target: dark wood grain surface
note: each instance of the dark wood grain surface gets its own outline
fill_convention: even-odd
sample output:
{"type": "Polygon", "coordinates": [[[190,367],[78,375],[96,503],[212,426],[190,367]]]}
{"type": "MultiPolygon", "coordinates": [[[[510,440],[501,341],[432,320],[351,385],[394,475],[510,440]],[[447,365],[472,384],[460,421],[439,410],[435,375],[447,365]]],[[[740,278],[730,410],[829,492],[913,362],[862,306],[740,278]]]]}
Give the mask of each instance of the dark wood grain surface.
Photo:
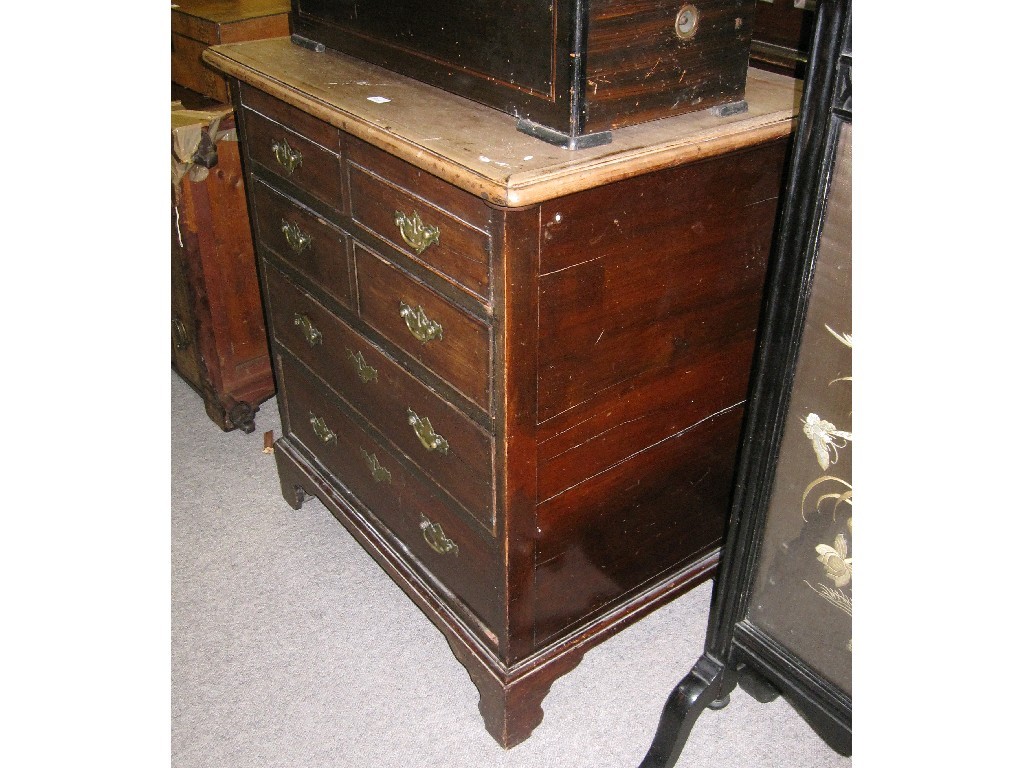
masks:
{"type": "Polygon", "coordinates": [[[681,39],[676,33],[676,18],[684,4],[670,0],[518,0],[499,3],[482,0],[438,4],[429,0],[383,0],[358,3],[326,0],[295,0],[292,29],[304,37],[574,137],[737,101],[743,98],[755,0],[707,0],[696,5],[699,18],[693,38],[681,39]]]}
{"type": "Polygon", "coordinates": [[[538,645],[564,633],[609,603],[620,602],[635,590],[718,549],[722,539],[743,410],[739,404],[602,471],[591,480],[545,501],[537,507],[538,537],[535,606],[535,628],[538,645]]]}
{"type": "Polygon", "coordinates": [[[589,19],[586,53],[587,66],[584,86],[587,130],[591,131],[611,129],[742,99],[745,89],[747,62],[752,27],[753,3],[730,0],[712,0],[695,4],[699,14],[695,37],[687,41],[681,40],[675,33],[675,18],[684,4],[675,0],[592,0],[589,4],[589,19]]]}

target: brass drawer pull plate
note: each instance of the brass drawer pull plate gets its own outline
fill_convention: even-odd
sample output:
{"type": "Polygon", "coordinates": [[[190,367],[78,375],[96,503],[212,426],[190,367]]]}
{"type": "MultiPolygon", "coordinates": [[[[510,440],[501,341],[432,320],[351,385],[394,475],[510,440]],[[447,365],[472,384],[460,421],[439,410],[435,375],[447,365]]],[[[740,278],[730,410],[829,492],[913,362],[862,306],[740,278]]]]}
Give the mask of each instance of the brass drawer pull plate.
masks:
{"type": "Polygon", "coordinates": [[[371,381],[377,381],[377,370],[366,363],[361,351],[356,353],[349,349],[348,356],[352,363],[356,371],[358,376],[363,383],[368,383],[371,381]]]}
{"type": "Polygon", "coordinates": [[[400,315],[404,320],[410,332],[420,341],[424,343],[435,339],[442,340],[443,329],[441,324],[428,318],[421,305],[414,309],[404,302],[400,302],[400,315]]]}
{"type": "Polygon", "coordinates": [[[174,347],[178,350],[184,350],[190,345],[190,338],[187,330],[183,322],[177,317],[172,318],[172,336],[174,347]]]}
{"type": "Polygon", "coordinates": [[[322,418],[310,412],[310,422],[317,437],[325,444],[337,443],[337,436],[326,424],[322,418]]]}
{"type": "Polygon", "coordinates": [[[438,451],[447,456],[449,445],[446,439],[434,432],[431,424],[428,418],[424,417],[419,417],[411,408],[407,410],[409,424],[412,426],[420,442],[428,451],[438,451]]]}
{"type": "Polygon", "coordinates": [[[308,316],[297,313],[294,316],[294,324],[300,328],[304,336],[311,347],[315,346],[322,343],[322,333],[313,325],[308,316]]]}
{"type": "Polygon", "coordinates": [[[415,210],[411,217],[401,211],[395,211],[395,222],[403,240],[419,254],[431,245],[439,242],[440,231],[437,226],[425,225],[415,210]]]}
{"type": "Polygon", "coordinates": [[[366,450],[361,448],[360,450],[375,482],[386,482],[390,484],[392,481],[391,472],[380,464],[375,454],[369,454],[366,450]]]}
{"type": "Polygon", "coordinates": [[[300,152],[290,147],[286,139],[272,141],[271,149],[276,161],[280,165],[291,175],[297,167],[301,166],[302,160],[302,156],[300,152]]]}
{"type": "Polygon", "coordinates": [[[440,555],[449,554],[458,555],[459,546],[446,536],[440,524],[431,522],[425,517],[421,515],[421,521],[420,526],[423,531],[423,537],[431,548],[440,555]]]}
{"type": "Polygon", "coordinates": [[[289,247],[296,255],[301,254],[303,250],[311,247],[312,239],[309,235],[301,230],[297,225],[292,222],[282,219],[281,230],[289,247]]]}

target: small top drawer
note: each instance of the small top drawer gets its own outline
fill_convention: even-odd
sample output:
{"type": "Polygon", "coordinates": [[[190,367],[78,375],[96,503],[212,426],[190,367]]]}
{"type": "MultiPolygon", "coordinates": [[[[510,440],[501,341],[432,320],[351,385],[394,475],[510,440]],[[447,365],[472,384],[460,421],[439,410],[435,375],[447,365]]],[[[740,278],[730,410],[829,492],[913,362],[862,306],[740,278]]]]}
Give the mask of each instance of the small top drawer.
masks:
{"type": "Polygon", "coordinates": [[[492,243],[489,229],[491,210],[483,201],[437,178],[355,139],[349,139],[348,168],[353,223],[382,240],[408,257],[485,301],[490,300],[490,270],[492,243]]]}
{"type": "Polygon", "coordinates": [[[425,285],[415,280],[355,241],[354,246],[360,316],[388,339],[461,392],[486,411],[490,412],[491,329],[489,324],[467,313],[425,285]]]}
{"type": "Polygon", "coordinates": [[[310,210],[281,195],[261,180],[250,178],[253,207],[252,215],[260,242],[281,258],[318,285],[332,297],[350,309],[354,307],[354,291],[349,256],[348,235],[310,210]]]}
{"type": "Polygon", "coordinates": [[[249,157],[269,171],[339,212],[345,209],[339,152],[341,144],[340,133],[333,127],[247,86],[242,87],[243,118],[249,157]]]}

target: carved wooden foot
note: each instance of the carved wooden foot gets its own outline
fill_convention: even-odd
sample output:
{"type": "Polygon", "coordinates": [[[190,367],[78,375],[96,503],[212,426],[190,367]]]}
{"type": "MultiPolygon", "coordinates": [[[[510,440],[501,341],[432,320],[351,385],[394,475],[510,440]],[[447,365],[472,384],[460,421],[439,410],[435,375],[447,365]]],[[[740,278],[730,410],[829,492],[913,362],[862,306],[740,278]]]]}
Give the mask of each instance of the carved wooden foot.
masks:
{"type": "Polygon", "coordinates": [[[247,434],[252,433],[255,429],[255,423],[254,418],[255,414],[259,409],[246,402],[242,401],[234,404],[227,413],[228,421],[235,427],[240,429],[247,434]]]}
{"type": "Polygon", "coordinates": [[[494,677],[477,675],[472,676],[480,694],[478,707],[488,731],[503,748],[508,749],[526,740],[544,718],[542,703],[554,680],[531,680],[504,686],[494,677]]]}
{"type": "Polygon", "coordinates": [[[449,644],[458,660],[465,666],[480,695],[478,707],[487,730],[503,749],[509,749],[526,740],[544,718],[542,703],[554,681],[571,671],[582,660],[583,652],[565,654],[522,671],[501,675],[485,664],[472,652],[449,639],[449,644]]]}
{"type": "Polygon", "coordinates": [[[246,433],[252,433],[255,429],[255,414],[260,408],[245,401],[237,401],[229,397],[222,398],[215,392],[209,389],[197,390],[203,398],[206,412],[210,419],[226,432],[239,429],[246,433]]]}
{"type": "Polygon", "coordinates": [[[719,709],[728,703],[728,693],[735,684],[731,676],[727,677],[724,666],[703,654],[693,668],[671,693],[665,705],[651,746],[639,768],[670,768],[674,766],[698,717],[704,709],[714,703],[720,704],[719,709]]]}

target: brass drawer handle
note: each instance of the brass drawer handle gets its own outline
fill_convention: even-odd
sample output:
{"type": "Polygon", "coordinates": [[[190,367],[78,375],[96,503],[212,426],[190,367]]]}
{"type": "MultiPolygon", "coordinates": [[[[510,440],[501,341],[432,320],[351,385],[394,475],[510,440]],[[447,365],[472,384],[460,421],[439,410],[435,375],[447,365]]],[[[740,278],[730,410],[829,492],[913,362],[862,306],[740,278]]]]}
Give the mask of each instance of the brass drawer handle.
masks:
{"type": "Polygon", "coordinates": [[[311,347],[315,346],[322,343],[322,332],[314,326],[308,316],[299,313],[295,313],[294,318],[294,324],[300,328],[304,336],[311,347]]]}
{"type": "Polygon", "coordinates": [[[302,160],[302,156],[300,152],[290,147],[286,138],[279,140],[272,141],[271,149],[276,161],[280,165],[291,175],[297,167],[301,166],[302,160]]]}
{"type": "Polygon", "coordinates": [[[421,515],[421,521],[420,526],[423,531],[423,536],[427,543],[437,553],[442,555],[450,553],[457,557],[459,549],[458,545],[446,536],[440,524],[429,521],[426,517],[421,515]]]}
{"type": "Polygon", "coordinates": [[[177,350],[185,350],[189,345],[191,341],[185,325],[177,316],[172,319],[172,338],[174,346],[177,350]]]}
{"type": "Polygon", "coordinates": [[[428,318],[421,305],[414,309],[403,301],[400,304],[400,315],[404,320],[410,332],[420,341],[425,343],[434,339],[442,339],[443,328],[441,324],[428,318]]]}
{"type": "Polygon", "coordinates": [[[322,418],[310,412],[310,422],[317,437],[325,444],[337,443],[337,436],[326,424],[322,418]]]}
{"type": "Polygon", "coordinates": [[[440,231],[437,226],[425,225],[415,210],[411,217],[401,211],[395,211],[395,221],[403,240],[419,254],[431,245],[439,242],[440,231]]]}
{"type": "Polygon", "coordinates": [[[281,230],[288,245],[296,255],[300,254],[305,249],[311,247],[312,240],[311,236],[304,232],[295,224],[287,220],[282,219],[281,230]]]}
{"type": "Polygon", "coordinates": [[[443,454],[447,455],[449,447],[448,441],[434,431],[428,418],[418,416],[410,407],[407,411],[409,424],[413,427],[416,434],[421,444],[429,451],[438,451],[443,454]]]}
{"type": "Polygon", "coordinates": [[[377,370],[366,363],[361,351],[356,353],[349,349],[348,356],[351,361],[356,371],[358,376],[363,383],[368,383],[371,381],[377,381],[377,370]]]}
{"type": "Polygon", "coordinates": [[[366,450],[361,448],[360,450],[375,482],[386,482],[390,484],[392,480],[391,472],[380,464],[375,454],[368,453],[366,450]]]}

